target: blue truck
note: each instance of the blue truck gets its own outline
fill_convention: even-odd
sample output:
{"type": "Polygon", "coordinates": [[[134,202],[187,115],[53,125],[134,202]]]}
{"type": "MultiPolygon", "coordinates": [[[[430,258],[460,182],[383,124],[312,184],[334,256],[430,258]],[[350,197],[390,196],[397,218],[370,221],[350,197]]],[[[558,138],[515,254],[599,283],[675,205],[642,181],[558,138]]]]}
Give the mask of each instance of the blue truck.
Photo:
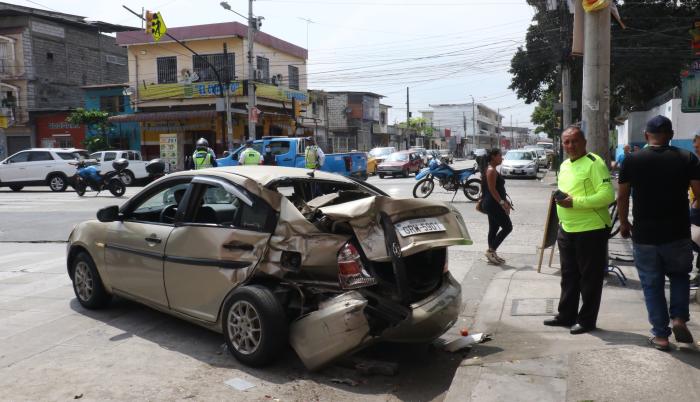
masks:
{"type": "MultiPolygon", "coordinates": [[[[305,168],[305,149],[304,138],[294,137],[264,137],[261,139],[255,140],[252,147],[262,154],[264,153],[264,149],[269,146],[272,154],[275,155],[276,164],[279,166],[305,168]]],[[[325,160],[320,170],[345,176],[350,176],[364,180],[367,178],[367,154],[363,152],[349,152],[347,153],[339,153],[325,154],[325,160]]],[[[237,166],[240,154],[245,147],[241,146],[232,153],[224,157],[217,160],[218,166],[237,166]]]]}

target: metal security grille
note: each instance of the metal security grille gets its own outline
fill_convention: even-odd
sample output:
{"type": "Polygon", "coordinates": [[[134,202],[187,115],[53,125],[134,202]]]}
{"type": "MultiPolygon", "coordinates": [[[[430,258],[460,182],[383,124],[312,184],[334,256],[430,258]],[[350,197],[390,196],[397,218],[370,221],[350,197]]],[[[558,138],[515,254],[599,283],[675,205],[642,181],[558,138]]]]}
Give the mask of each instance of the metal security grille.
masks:
{"type": "Polygon", "coordinates": [[[177,83],[177,60],[175,56],[171,56],[167,57],[161,57],[157,58],[157,68],[158,84],[177,83]]]}
{"type": "Polygon", "coordinates": [[[289,88],[298,90],[299,88],[299,70],[297,67],[289,65],[288,68],[288,74],[289,88]]]}
{"type": "Polygon", "coordinates": [[[260,72],[260,76],[255,78],[259,81],[269,83],[270,81],[270,70],[269,59],[261,56],[256,57],[257,68],[260,72]]]}
{"type": "Polygon", "coordinates": [[[198,76],[200,81],[217,81],[217,77],[210,64],[219,72],[221,80],[224,81],[235,79],[235,55],[232,53],[227,53],[228,65],[228,77],[226,73],[226,65],[224,55],[222,52],[217,54],[209,54],[197,56],[192,56],[193,67],[194,71],[198,76]]]}

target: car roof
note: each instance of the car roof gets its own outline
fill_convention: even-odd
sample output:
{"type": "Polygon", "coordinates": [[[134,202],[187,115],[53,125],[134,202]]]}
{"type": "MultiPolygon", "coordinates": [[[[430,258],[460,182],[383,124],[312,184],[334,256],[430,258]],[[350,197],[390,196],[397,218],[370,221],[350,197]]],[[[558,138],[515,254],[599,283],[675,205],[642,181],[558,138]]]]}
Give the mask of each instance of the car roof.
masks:
{"type": "MultiPolygon", "coordinates": [[[[192,175],[212,175],[226,178],[231,175],[237,175],[254,181],[263,186],[283,178],[298,179],[310,179],[309,173],[313,171],[310,169],[275,166],[255,165],[257,166],[242,166],[222,167],[194,170],[183,171],[170,174],[169,176],[192,175]]],[[[355,182],[345,177],[335,174],[316,170],[314,173],[314,179],[340,182],[353,184],[355,182]]]]}
{"type": "Polygon", "coordinates": [[[45,151],[64,152],[85,151],[85,149],[73,148],[72,148],[28,148],[30,149],[25,149],[17,152],[26,151],[45,151]]]}

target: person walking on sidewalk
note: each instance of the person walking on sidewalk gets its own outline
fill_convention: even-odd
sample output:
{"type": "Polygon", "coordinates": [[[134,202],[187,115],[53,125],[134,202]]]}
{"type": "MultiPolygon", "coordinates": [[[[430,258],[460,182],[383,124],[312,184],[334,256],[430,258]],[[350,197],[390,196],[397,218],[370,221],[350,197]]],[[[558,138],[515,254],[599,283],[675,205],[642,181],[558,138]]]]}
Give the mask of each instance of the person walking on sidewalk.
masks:
{"type": "Polygon", "coordinates": [[[485,254],[486,258],[490,263],[499,265],[505,263],[504,259],[497,255],[497,250],[500,245],[511,232],[513,228],[511,220],[509,216],[512,206],[507,199],[507,194],[505,188],[505,180],[496,168],[502,163],[503,159],[501,151],[497,148],[493,148],[480,158],[481,165],[480,168],[486,178],[487,189],[483,193],[481,203],[483,211],[488,215],[489,230],[488,233],[488,249],[485,254]]]}
{"type": "Polygon", "coordinates": [[[543,321],[545,326],[569,326],[571,334],[581,334],[595,329],[601,300],[603,282],[608,261],[607,244],[611,226],[611,219],[607,209],[614,200],[614,192],[609,171],[605,162],[600,156],[586,151],[586,140],[583,132],[579,127],[571,126],[562,133],[562,144],[569,158],[561,164],[558,180],[558,186],[561,196],[557,198],[557,212],[560,222],[557,244],[560,252],[561,272],[561,293],[557,317],[543,321]],[[583,301],[579,311],[579,297],[583,301]]]}
{"type": "Polygon", "coordinates": [[[618,211],[620,222],[620,234],[625,238],[632,237],[634,258],[644,295],[649,321],[652,326],[650,342],[658,350],[670,350],[669,337],[672,332],[677,342],[692,343],[693,338],[685,323],[689,320],[689,274],[692,268],[692,251],[690,225],[688,210],[688,186],[692,187],[694,194],[700,194],[700,160],[691,152],[669,145],[674,133],[670,119],[660,115],[647,122],[645,136],[649,146],[639,152],[629,156],[622,168],[619,179],[618,211]],[[667,306],[665,294],[665,276],[670,279],[670,306],[667,306]],[[633,200],[633,225],[628,221],[630,193],[633,200]],[[668,327],[672,320],[672,330],[668,327]]]}

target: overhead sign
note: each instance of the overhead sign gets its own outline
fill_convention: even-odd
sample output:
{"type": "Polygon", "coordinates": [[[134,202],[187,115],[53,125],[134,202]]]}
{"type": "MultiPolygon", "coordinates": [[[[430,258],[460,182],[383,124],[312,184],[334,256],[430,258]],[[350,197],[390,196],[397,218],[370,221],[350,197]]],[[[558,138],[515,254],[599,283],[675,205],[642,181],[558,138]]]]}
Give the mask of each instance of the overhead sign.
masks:
{"type": "Polygon", "coordinates": [[[147,10],[146,15],[146,31],[151,34],[155,41],[159,41],[162,36],[166,34],[167,28],[160,13],[160,12],[153,13],[147,10]]]}
{"type": "Polygon", "coordinates": [[[683,72],[681,80],[681,99],[682,97],[681,110],[684,113],[700,113],[700,60],[696,60],[691,65],[691,69],[683,72]]]}
{"type": "MultiPolygon", "coordinates": [[[[205,82],[162,84],[153,84],[139,87],[139,100],[150,100],[183,99],[214,97],[221,95],[221,89],[218,82],[209,81],[205,82]]],[[[228,87],[230,96],[243,96],[243,87],[239,81],[232,81],[228,87]]]]}

